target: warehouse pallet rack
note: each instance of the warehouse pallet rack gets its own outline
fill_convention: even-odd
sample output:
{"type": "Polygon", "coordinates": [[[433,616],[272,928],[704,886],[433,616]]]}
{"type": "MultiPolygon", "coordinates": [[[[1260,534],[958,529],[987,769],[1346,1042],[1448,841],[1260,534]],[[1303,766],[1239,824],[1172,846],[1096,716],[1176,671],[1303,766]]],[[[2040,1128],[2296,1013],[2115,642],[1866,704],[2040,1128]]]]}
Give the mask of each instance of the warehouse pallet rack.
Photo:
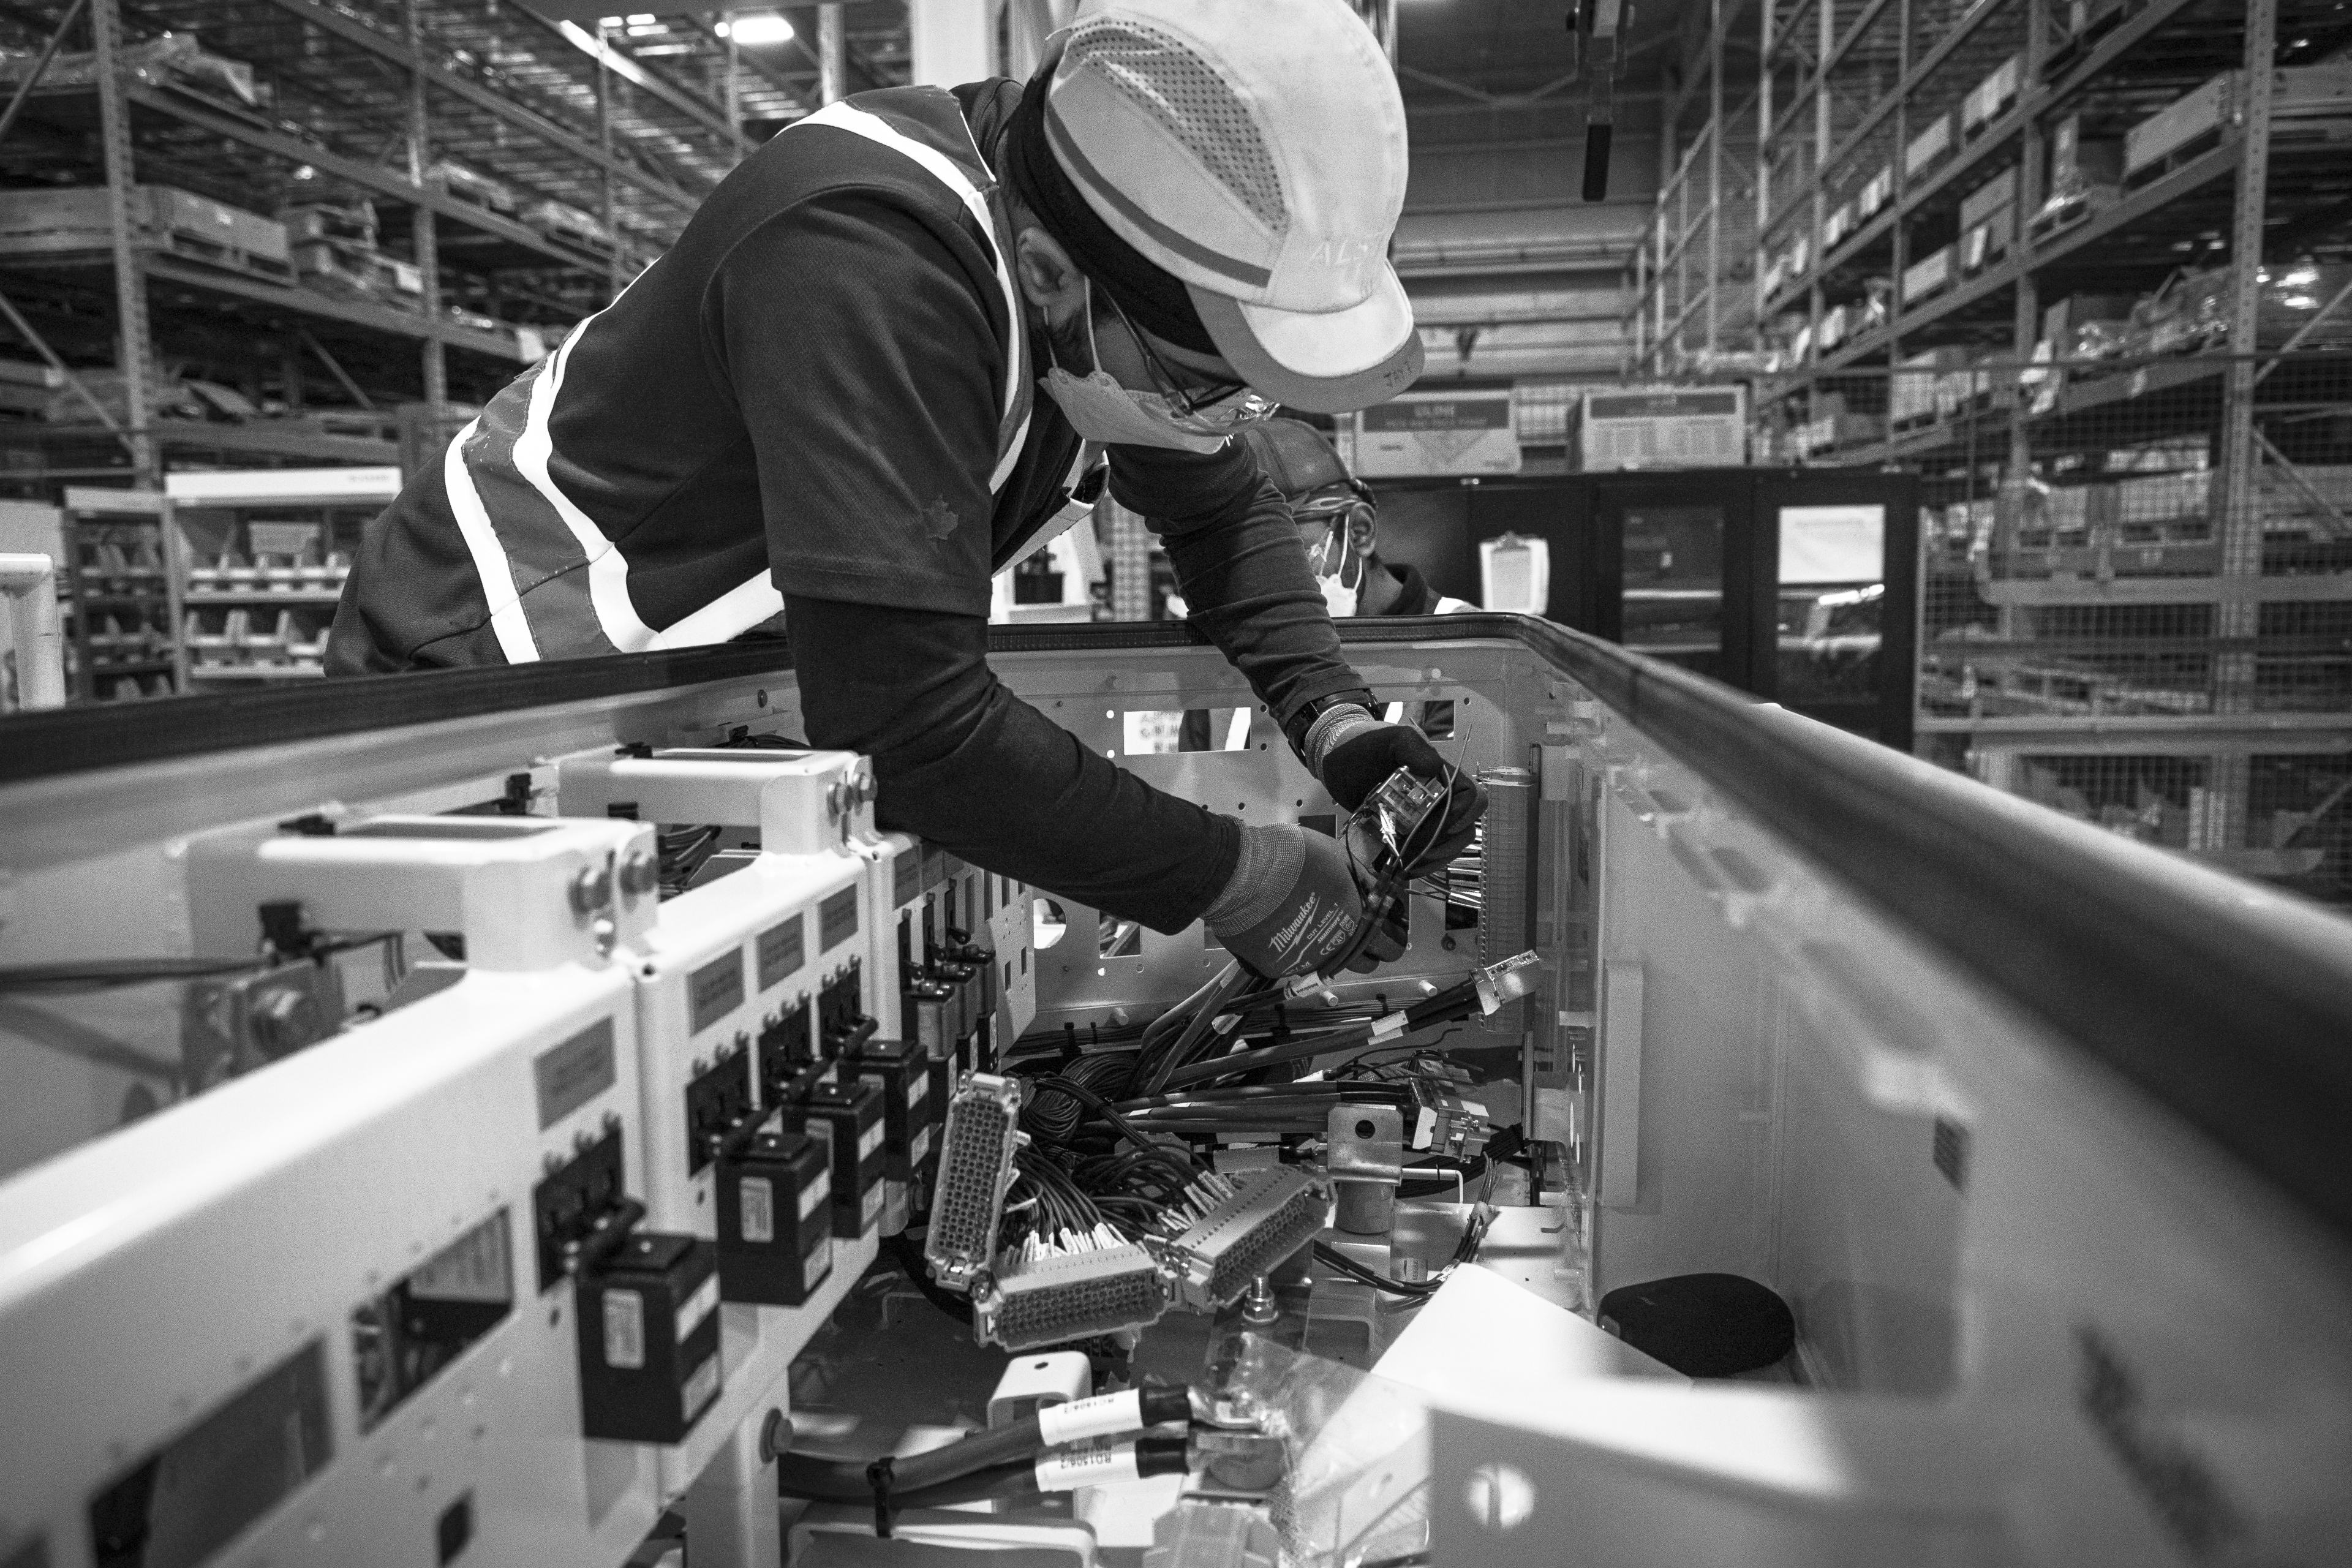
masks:
{"type": "MultiPolygon", "coordinates": [[[[1650,378],[1744,368],[1755,376],[1759,460],[1912,468],[1923,479],[1920,746],[2033,798],[2326,897],[2352,901],[2352,68],[2342,8],[2302,0],[1766,0],[1755,22],[1762,60],[1749,132],[1767,149],[1750,185],[1758,245],[1687,285],[1654,268],[1635,278],[1632,369],[1650,378]],[[1753,302],[1753,337],[1706,336],[1705,290],[1753,302]]],[[[1674,244],[1677,213],[1661,210],[1644,251],[1674,244]]]]}
{"type": "MultiPolygon", "coordinates": [[[[166,470],[329,464],[412,466],[520,367],[551,349],[674,238],[693,209],[752,143],[833,95],[904,78],[903,17],[845,26],[843,7],[828,6],[816,41],[746,48],[716,21],[625,16],[583,26],[476,0],[43,0],[0,9],[0,203],[16,201],[14,226],[0,239],[0,333],[19,361],[5,406],[40,417],[0,418],[0,493],[55,500],[65,484],[114,483],[158,492],[166,470]],[[227,209],[236,232],[205,237],[158,215],[159,189],[227,209]],[[304,216],[282,250],[244,240],[289,209],[304,216]]],[[[172,666],[84,696],[158,695],[190,680],[185,615],[175,604],[162,622],[172,666]]],[[[205,679],[226,678],[221,658],[194,659],[205,679]]]]}

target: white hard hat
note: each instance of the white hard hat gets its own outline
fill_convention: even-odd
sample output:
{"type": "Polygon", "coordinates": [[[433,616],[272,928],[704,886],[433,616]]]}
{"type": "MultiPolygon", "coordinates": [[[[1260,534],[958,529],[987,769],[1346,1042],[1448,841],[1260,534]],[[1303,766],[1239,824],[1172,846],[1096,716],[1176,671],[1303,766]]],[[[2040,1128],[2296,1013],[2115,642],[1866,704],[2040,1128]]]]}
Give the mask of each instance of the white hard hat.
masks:
{"type": "Polygon", "coordinates": [[[1100,0],[1068,28],[1044,105],[1046,138],[1055,158],[1093,212],[1154,265],[1181,280],[1218,351],[1259,394],[1312,412],[1345,412],[1393,397],[1419,375],[1423,358],[1409,300],[1386,255],[1406,188],[1407,122],[1393,72],[1370,31],[1341,0],[1100,0]]]}

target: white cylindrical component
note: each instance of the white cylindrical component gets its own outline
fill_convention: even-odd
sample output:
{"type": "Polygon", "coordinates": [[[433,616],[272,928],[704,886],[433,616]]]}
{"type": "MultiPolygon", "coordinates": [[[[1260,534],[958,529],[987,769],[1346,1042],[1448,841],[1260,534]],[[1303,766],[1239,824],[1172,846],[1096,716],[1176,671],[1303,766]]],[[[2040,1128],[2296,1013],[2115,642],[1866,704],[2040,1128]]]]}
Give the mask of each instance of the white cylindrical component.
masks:
{"type": "Polygon", "coordinates": [[[56,586],[57,563],[47,554],[0,554],[0,597],[6,598],[15,657],[16,706],[26,710],[64,706],[67,699],[64,668],[64,644],[56,586]]]}
{"type": "MultiPolygon", "coordinates": [[[[1489,800],[1484,822],[1480,869],[1481,915],[1479,931],[1479,959],[1482,966],[1497,963],[1534,947],[1533,910],[1529,886],[1536,778],[1528,769],[1507,767],[1483,771],[1479,776],[1489,800]]],[[[1516,1036],[1527,1027],[1528,1006],[1523,999],[1512,1001],[1475,1021],[1483,1032],[1516,1036]]]]}
{"type": "Polygon", "coordinates": [[[1130,1389],[1041,1407],[1037,1413],[1042,1439],[1048,1447],[1134,1431],[1143,1426],[1140,1389],[1130,1389]]]}
{"type": "Polygon", "coordinates": [[[1036,1485],[1041,1492],[1068,1491],[1083,1487],[1116,1484],[1141,1479],[1135,1443],[1129,1441],[1069,1452],[1043,1455],[1034,1464],[1036,1485]]]}

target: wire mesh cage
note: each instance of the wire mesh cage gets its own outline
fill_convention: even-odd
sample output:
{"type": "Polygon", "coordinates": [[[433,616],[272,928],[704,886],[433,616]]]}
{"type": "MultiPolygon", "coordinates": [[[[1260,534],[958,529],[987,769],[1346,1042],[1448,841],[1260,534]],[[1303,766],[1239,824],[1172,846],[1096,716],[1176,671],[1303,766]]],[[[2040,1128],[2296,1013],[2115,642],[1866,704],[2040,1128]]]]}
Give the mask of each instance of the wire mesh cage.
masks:
{"type": "Polygon", "coordinates": [[[1922,480],[1918,711],[1923,752],[2054,808],[2336,901],[2352,902],[2343,842],[2352,790],[2337,791],[2352,745],[2352,322],[2337,328],[2319,304],[2352,282],[2352,268],[2304,265],[2264,275],[2264,337],[2292,350],[2241,359],[2210,350],[2221,296],[2184,284],[2115,320],[2053,334],[2032,358],[1944,348],[1874,367],[1800,377],[1759,402],[1767,457],[1810,463],[1908,465],[1922,480]]]}

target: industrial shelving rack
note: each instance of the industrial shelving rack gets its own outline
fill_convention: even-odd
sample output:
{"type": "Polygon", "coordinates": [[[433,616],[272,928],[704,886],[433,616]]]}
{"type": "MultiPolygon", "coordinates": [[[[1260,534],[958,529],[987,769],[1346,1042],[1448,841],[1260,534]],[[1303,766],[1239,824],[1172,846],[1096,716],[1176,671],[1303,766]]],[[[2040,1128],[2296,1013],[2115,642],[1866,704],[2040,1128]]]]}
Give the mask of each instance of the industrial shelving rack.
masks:
{"type": "MultiPolygon", "coordinates": [[[[0,420],[0,494],[54,500],[66,484],[162,491],[166,469],[414,464],[440,446],[515,370],[548,351],[673,241],[693,209],[752,145],[835,95],[905,79],[906,19],[892,8],[823,6],[815,37],[744,47],[715,15],[552,20],[530,6],[477,0],[24,0],[0,9],[0,190],[104,189],[104,234],[68,252],[0,254],[0,351],[45,361],[64,418],[0,420]],[[371,204],[367,243],[413,269],[409,293],[309,288],[291,268],[164,241],[139,219],[141,191],[166,186],[265,216],[305,204],[371,204]],[[175,37],[250,72],[250,92],[220,75],[155,68],[157,42],[175,37]],[[245,399],[236,415],[188,410],[173,378],[181,371],[245,399]]],[[[158,645],[145,669],[81,687],[83,700],[153,696],[190,689],[186,572],[139,620],[158,645]]],[[[104,606],[68,584],[75,647],[84,671],[123,659],[106,641],[104,606]]],[[[197,659],[206,679],[276,679],[277,666],[197,659]]]]}
{"type": "Polygon", "coordinates": [[[397,406],[476,404],[656,255],[761,129],[773,129],[815,106],[815,82],[695,21],[583,26],[545,20],[528,7],[423,0],[54,0],[0,12],[0,43],[17,57],[0,132],[0,185],[105,185],[111,232],[108,250],[72,267],[13,258],[0,274],[12,335],[58,368],[110,362],[121,378],[110,420],[0,429],[1,477],[20,492],[103,475],[153,488],[170,453],[195,462],[390,462],[398,458],[397,406]],[[373,202],[385,252],[416,267],[422,295],[404,304],[312,290],[286,278],[144,246],[128,208],[140,184],[166,184],[263,214],[330,195],[373,202]],[[152,406],[160,365],[190,363],[310,418],[221,421],[163,416],[152,406]],[[207,53],[249,66],[259,92],[250,104],[213,84],[137,70],[135,49],[166,34],[194,37],[207,53]],[[47,54],[85,63],[79,71],[25,68],[47,54]]]}
{"type": "MultiPolygon", "coordinates": [[[[1924,506],[1918,742],[1926,752],[2045,803],[2331,899],[2352,901],[2352,13],[2302,0],[1762,0],[1752,129],[1765,151],[1751,185],[1756,247],[1695,282],[1640,273],[1629,321],[1633,374],[1677,379],[1740,368],[1754,379],[1760,460],[1907,467],[1921,474],[1924,506]],[[2162,155],[2101,171],[2083,201],[2080,147],[2123,140],[2200,98],[2219,107],[2162,155]],[[1706,290],[1752,300],[1752,338],[1703,337],[1691,301],[1706,290]],[[2109,342],[2079,333],[2055,312],[2115,315],[2134,295],[2145,301],[2109,342]],[[2009,187],[2005,232],[1947,252],[2009,187]]],[[[1662,209],[1644,249],[1672,244],[1676,213],[1662,209]]]]}

